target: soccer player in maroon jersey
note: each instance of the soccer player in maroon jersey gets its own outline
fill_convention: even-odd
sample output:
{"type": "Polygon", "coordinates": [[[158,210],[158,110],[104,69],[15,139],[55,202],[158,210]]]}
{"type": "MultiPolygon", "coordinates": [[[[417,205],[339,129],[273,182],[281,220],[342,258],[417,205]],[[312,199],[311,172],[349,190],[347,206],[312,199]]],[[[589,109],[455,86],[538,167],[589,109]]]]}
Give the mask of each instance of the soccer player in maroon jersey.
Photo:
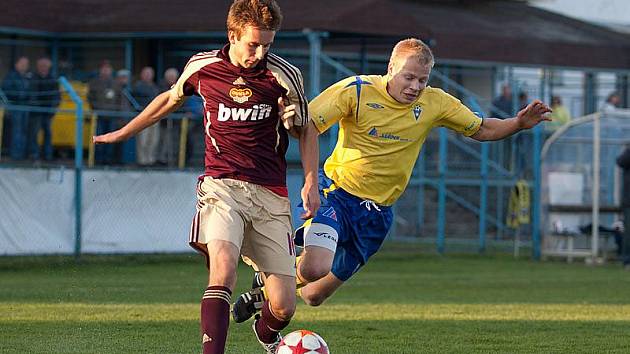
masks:
{"type": "Polygon", "coordinates": [[[113,143],[126,140],[178,108],[186,97],[197,93],[204,101],[205,171],[197,186],[197,209],[190,231],[190,245],[205,255],[209,272],[208,286],[201,301],[201,321],[203,353],[224,353],[227,334],[231,296],[236,280],[236,270],[239,254],[249,264],[266,276],[266,300],[253,326],[257,339],[268,353],[274,353],[281,338],[279,332],[287,326],[295,310],[295,250],[293,242],[286,179],[285,153],[288,145],[288,131],[299,139],[305,182],[301,193],[306,219],[314,216],[320,202],[317,186],[318,153],[317,134],[309,120],[301,73],[297,68],[268,51],[283,17],[275,0],[236,0],[230,7],[227,23],[229,44],[219,50],[197,54],[190,59],[177,82],[170,90],[159,95],[135,118],[119,130],[92,138],[95,143],[113,143]]]}

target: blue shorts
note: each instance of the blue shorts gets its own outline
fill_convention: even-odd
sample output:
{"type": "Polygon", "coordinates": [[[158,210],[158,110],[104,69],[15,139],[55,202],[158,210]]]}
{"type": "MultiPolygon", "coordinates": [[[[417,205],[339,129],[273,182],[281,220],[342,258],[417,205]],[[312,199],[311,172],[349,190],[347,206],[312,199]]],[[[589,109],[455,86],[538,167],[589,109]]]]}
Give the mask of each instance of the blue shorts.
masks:
{"type": "MultiPolygon", "coordinates": [[[[391,207],[378,205],[355,196],[338,187],[330,191],[326,191],[335,183],[320,170],[319,177],[319,188],[321,196],[321,205],[315,217],[310,220],[311,223],[320,223],[325,224],[335,229],[338,235],[338,240],[331,271],[336,277],[343,281],[347,280],[363,266],[371,256],[377,252],[385,239],[393,221],[393,214],[391,207]]],[[[295,241],[296,245],[303,245],[303,237],[304,225],[296,230],[295,241]]]]}

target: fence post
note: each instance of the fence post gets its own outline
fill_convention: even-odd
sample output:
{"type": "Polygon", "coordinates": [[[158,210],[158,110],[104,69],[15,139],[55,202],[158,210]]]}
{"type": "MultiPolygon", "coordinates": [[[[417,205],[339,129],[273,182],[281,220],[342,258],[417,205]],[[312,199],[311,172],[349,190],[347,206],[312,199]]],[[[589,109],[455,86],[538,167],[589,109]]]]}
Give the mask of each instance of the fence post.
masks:
{"type": "Polygon", "coordinates": [[[83,146],[83,102],[66,78],[62,76],[58,80],[68,93],[72,100],[76,105],[76,112],[75,147],[75,224],[75,246],[74,255],[76,260],[80,259],[81,251],[81,232],[82,226],[81,217],[82,205],[81,207],[82,197],[82,180],[83,146]]]}
{"type": "Polygon", "coordinates": [[[486,223],[487,211],[488,189],[488,163],[489,147],[487,142],[481,142],[481,154],[482,156],[480,170],[481,183],[480,190],[479,235],[479,252],[483,254],[486,250],[486,223]]]}
{"type": "MultiPolygon", "coordinates": [[[[94,167],[95,161],[95,144],[91,142],[90,142],[88,146],[88,167],[94,167]]],[[[98,119],[98,115],[96,113],[92,113],[92,114],[90,118],[90,136],[94,136],[96,135],[98,119]]]]}
{"type": "Polygon", "coordinates": [[[439,128],[439,169],[438,208],[438,221],[437,250],[439,254],[443,254],[445,246],[446,198],[446,185],[447,163],[448,141],[448,133],[446,128],[439,128]]]}
{"type": "Polygon", "coordinates": [[[320,33],[310,30],[305,30],[304,32],[308,40],[310,49],[309,48],[310,62],[309,64],[310,96],[311,99],[318,95],[320,91],[321,87],[320,83],[321,65],[320,59],[321,49],[321,37],[320,33]]]}
{"type": "Polygon", "coordinates": [[[538,124],[534,129],[533,143],[534,147],[533,148],[534,152],[533,157],[533,174],[534,180],[532,204],[532,240],[533,246],[532,251],[534,260],[540,260],[541,254],[541,227],[540,223],[541,215],[541,185],[542,181],[541,170],[541,143],[543,124],[538,124]]]}
{"type": "Polygon", "coordinates": [[[180,135],[179,144],[178,167],[180,169],[184,169],[186,161],[186,153],[187,137],[189,121],[189,118],[186,117],[181,120],[180,135]]]}

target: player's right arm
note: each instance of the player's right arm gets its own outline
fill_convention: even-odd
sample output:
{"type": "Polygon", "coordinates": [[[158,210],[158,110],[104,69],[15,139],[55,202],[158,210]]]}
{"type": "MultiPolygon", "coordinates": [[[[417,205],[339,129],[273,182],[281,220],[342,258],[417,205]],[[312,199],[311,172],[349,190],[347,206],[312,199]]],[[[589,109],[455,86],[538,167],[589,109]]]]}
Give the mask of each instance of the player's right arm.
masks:
{"type": "Polygon", "coordinates": [[[127,140],[144,129],[154,124],[167,115],[178,109],[184,101],[176,99],[171,95],[169,91],[166,91],[157,96],[144,110],[124,126],[116,131],[93,137],[93,142],[97,144],[110,143],[115,143],[127,140]]]}
{"type": "Polygon", "coordinates": [[[93,143],[114,143],[126,140],[135,135],[144,129],[154,124],[167,115],[178,109],[183,103],[186,97],[190,96],[196,92],[197,72],[204,66],[221,59],[216,59],[213,51],[208,53],[200,53],[194,56],[190,59],[183,72],[171,89],[158,95],[144,110],[128,123],[118,130],[106,134],[93,137],[93,143]]]}

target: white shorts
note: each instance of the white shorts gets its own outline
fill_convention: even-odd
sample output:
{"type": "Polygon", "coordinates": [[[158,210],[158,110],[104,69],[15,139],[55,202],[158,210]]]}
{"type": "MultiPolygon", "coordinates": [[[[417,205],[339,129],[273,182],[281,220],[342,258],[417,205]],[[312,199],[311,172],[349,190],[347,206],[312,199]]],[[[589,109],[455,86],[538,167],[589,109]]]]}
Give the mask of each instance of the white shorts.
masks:
{"type": "Polygon", "coordinates": [[[206,246],[211,240],[224,240],[232,243],[239,249],[244,261],[258,271],[291,276],[295,276],[295,248],[292,236],[290,205],[288,198],[280,196],[267,188],[253,183],[231,179],[215,179],[206,176],[197,186],[197,210],[192,222],[189,241],[192,247],[208,257],[206,246]]]}

